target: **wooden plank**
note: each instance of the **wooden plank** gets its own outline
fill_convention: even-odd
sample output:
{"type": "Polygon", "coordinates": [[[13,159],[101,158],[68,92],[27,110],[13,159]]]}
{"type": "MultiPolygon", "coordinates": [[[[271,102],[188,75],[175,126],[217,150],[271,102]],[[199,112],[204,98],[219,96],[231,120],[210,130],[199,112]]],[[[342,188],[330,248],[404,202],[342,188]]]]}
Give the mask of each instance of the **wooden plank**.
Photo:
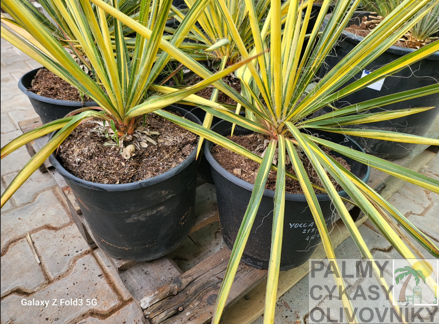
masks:
{"type": "Polygon", "coordinates": [[[20,121],[19,120],[18,124],[23,133],[25,133],[41,126],[42,126],[42,123],[40,118],[38,117],[33,118],[28,120],[20,121]]]}
{"type": "Polygon", "coordinates": [[[210,256],[216,253],[226,246],[220,231],[220,225],[218,221],[208,225],[193,233],[186,239],[183,242],[178,248],[167,255],[170,259],[174,260],[180,269],[185,272],[192,268],[210,256]]]}
{"type": "Polygon", "coordinates": [[[120,274],[119,274],[123,282],[128,290],[138,302],[146,295],[151,295],[161,286],[180,274],[172,262],[165,257],[164,257],[157,260],[139,263],[120,274]]]}
{"type": "MultiPolygon", "coordinates": [[[[149,296],[142,299],[140,303],[142,308],[145,309],[145,314],[151,323],[189,323],[193,324],[204,323],[212,317],[218,291],[222,282],[230,255],[230,250],[224,248],[217,253],[211,256],[193,268],[181,275],[177,276],[167,284],[162,287],[149,296]]],[[[227,305],[231,305],[265,277],[267,271],[256,269],[242,263],[239,266],[235,279],[234,284],[227,301],[227,305]]]]}

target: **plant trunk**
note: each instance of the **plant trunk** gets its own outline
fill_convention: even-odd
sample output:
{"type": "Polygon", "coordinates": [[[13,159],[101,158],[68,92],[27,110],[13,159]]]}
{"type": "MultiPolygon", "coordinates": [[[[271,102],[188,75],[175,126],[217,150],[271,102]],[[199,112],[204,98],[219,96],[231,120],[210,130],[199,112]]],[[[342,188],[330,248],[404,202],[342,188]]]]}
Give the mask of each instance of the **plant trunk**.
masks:
{"type": "Polygon", "coordinates": [[[405,282],[404,283],[399,295],[399,302],[405,302],[406,300],[406,290],[409,282],[412,276],[412,274],[410,274],[407,278],[405,282]]]}

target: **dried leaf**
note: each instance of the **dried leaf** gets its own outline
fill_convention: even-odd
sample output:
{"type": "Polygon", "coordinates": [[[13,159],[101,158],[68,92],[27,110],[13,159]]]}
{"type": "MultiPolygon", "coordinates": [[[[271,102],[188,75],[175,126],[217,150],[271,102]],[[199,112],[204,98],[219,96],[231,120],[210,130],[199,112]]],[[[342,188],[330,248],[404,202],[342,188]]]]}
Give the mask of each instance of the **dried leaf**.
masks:
{"type": "Polygon", "coordinates": [[[242,176],[241,175],[242,170],[237,168],[236,167],[233,171],[234,174],[238,176],[242,176]]]}
{"type": "Polygon", "coordinates": [[[145,136],[145,140],[149,141],[150,142],[155,145],[157,145],[157,142],[150,138],[151,137],[145,136]]]}

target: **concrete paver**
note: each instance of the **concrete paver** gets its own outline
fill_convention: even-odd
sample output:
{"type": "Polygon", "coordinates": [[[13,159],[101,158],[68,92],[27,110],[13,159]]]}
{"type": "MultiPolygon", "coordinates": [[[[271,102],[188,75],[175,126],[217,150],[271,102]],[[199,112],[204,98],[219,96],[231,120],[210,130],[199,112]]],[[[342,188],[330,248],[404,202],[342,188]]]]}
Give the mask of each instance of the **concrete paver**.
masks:
{"type": "Polygon", "coordinates": [[[431,203],[428,197],[429,195],[429,191],[420,187],[410,183],[406,183],[398,192],[398,193],[417,205],[422,206],[420,207],[425,208],[429,207],[430,203],[431,203]]]}
{"type": "MultiPolygon", "coordinates": [[[[12,205],[13,198],[11,198],[2,208],[2,210],[1,208],[2,213],[6,212],[12,209],[13,207],[14,209],[13,203],[12,205]]],[[[3,183],[2,181],[1,186],[1,191],[2,195],[3,193],[6,188],[6,187],[3,183]]]]}
{"type": "MultiPolygon", "coordinates": [[[[46,173],[44,174],[40,172],[35,172],[30,178],[26,180],[26,182],[14,195],[14,200],[17,206],[20,206],[29,203],[34,200],[38,192],[54,186],[57,184],[50,175],[46,173]]],[[[4,176],[5,185],[9,185],[18,173],[14,172],[4,176]]]]}
{"type": "MultiPolygon", "coordinates": [[[[12,73],[14,73],[22,76],[24,74],[28,72],[33,69],[26,61],[21,61],[11,62],[11,64],[5,65],[1,67],[1,71],[2,75],[12,73]]],[[[14,77],[14,81],[16,82],[17,81],[14,77]]]]}
{"type": "Polygon", "coordinates": [[[28,233],[45,226],[49,226],[55,228],[59,228],[64,226],[71,222],[70,218],[52,191],[46,191],[40,194],[39,194],[34,203],[17,208],[3,214],[1,218],[1,244],[2,250],[10,243],[15,240],[24,237],[28,233]]]}
{"type": "MultiPolygon", "coordinates": [[[[17,172],[21,170],[26,164],[28,162],[30,158],[29,154],[26,149],[27,148],[21,147],[4,158],[2,159],[1,168],[1,174],[4,175],[14,172],[17,172]]],[[[3,143],[2,146],[3,148],[3,143]]]]}
{"type": "Polygon", "coordinates": [[[26,239],[22,239],[10,246],[10,247],[6,255],[1,258],[1,295],[2,297],[17,289],[23,292],[31,293],[44,285],[47,281],[42,270],[36,260],[26,239]]]}
{"type": "MultiPolygon", "coordinates": [[[[3,66],[7,67],[6,66],[7,63],[10,67],[10,65],[16,63],[21,63],[27,60],[30,60],[31,58],[20,51],[19,51],[14,48],[12,49],[14,50],[6,49],[3,53],[3,49],[2,52],[2,56],[1,60],[2,66],[2,72],[3,74],[7,73],[11,73],[11,70],[12,69],[5,69],[3,73],[3,66]],[[16,52],[18,51],[19,53],[16,52]]],[[[29,66],[26,66],[27,69],[29,69],[29,66]]],[[[12,70],[13,73],[15,71],[13,70],[12,70]]]]}
{"type": "Polygon", "coordinates": [[[433,217],[418,216],[412,215],[409,219],[415,226],[429,236],[437,241],[439,241],[439,226],[438,217],[439,213],[435,212],[435,218],[433,217]]]}
{"type": "Polygon", "coordinates": [[[0,119],[1,117],[1,133],[7,133],[18,130],[18,129],[12,122],[12,121],[6,113],[4,115],[2,112],[0,119]]]}
{"type": "Polygon", "coordinates": [[[436,155],[427,165],[422,168],[420,172],[428,176],[437,180],[439,180],[439,155],[436,155]]]}
{"type": "MultiPolygon", "coordinates": [[[[2,87],[1,96],[1,101],[11,99],[16,95],[22,93],[19,89],[17,85],[17,80],[9,73],[5,74],[1,73],[1,89],[2,87]]],[[[3,66],[1,69],[2,71],[3,72],[3,66]]]]}
{"type": "Polygon", "coordinates": [[[131,294],[125,286],[121,278],[105,253],[100,249],[96,249],[94,252],[95,257],[100,264],[104,271],[114,284],[115,289],[116,289],[124,300],[128,300],[132,298],[131,294]]]}
{"type": "Polygon", "coordinates": [[[409,199],[405,196],[397,192],[388,200],[392,205],[397,206],[398,206],[398,209],[403,215],[408,216],[411,214],[421,214],[424,210],[425,208],[415,203],[409,199]]]}
{"type": "Polygon", "coordinates": [[[38,114],[32,109],[28,109],[26,110],[15,110],[8,113],[14,124],[17,128],[18,130],[19,126],[18,123],[21,121],[23,121],[38,117],[38,114]]]}
{"type": "Polygon", "coordinates": [[[64,274],[70,270],[76,258],[85,252],[90,250],[89,246],[82,238],[81,234],[74,223],[56,231],[45,229],[31,235],[33,242],[34,240],[35,247],[41,258],[43,265],[46,268],[50,281],[64,274]]]}
{"type": "MultiPolygon", "coordinates": [[[[27,96],[20,91],[21,92],[17,93],[12,97],[6,100],[2,100],[1,105],[1,109],[2,113],[8,112],[15,113],[19,118],[19,114],[25,111],[36,113],[33,109],[27,96]]],[[[3,85],[2,83],[2,87],[3,89],[3,85]]],[[[20,120],[16,120],[17,122],[20,120]]],[[[11,117],[14,118],[14,116],[11,117]]]]}
{"type": "Polygon", "coordinates": [[[13,294],[3,299],[1,303],[2,307],[2,311],[1,316],[2,322],[21,323],[29,323],[30,318],[33,324],[58,322],[69,323],[83,314],[92,311],[98,314],[107,314],[112,310],[119,306],[120,302],[103,275],[102,271],[94,258],[90,255],[87,255],[77,261],[70,275],[55,282],[34,294],[26,297],[13,294]],[[23,305],[23,299],[27,302],[38,301],[44,300],[49,302],[49,306],[36,306],[32,305],[28,306],[23,305]]]}

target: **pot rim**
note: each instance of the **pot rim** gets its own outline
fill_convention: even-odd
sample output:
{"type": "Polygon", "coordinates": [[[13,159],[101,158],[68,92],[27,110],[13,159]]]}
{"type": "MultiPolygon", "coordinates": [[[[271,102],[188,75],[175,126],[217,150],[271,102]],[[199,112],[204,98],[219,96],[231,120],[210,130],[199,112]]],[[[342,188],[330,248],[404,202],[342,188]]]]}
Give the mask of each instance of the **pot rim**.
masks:
{"type": "Polygon", "coordinates": [[[55,105],[71,107],[76,107],[81,108],[81,107],[97,105],[97,103],[93,101],[88,101],[83,103],[78,101],[71,101],[55,99],[49,98],[42,96],[36,94],[26,88],[23,83],[23,79],[28,75],[46,67],[40,67],[35,69],[34,69],[26,73],[19,79],[18,84],[19,89],[26,95],[31,98],[39,101],[55,105]]]}
{"type": "MultiPolygon", "coordinates": [[[[253,192],[254,185],[235,176],[222,167],[214,158],[210,151],[210,146],[214,144],[208,140],[206,140],[204,151],[205,156],[212,168],[213,168],[224,177],[233,183],[249,191],[253,192]]],[[[285,199],[289,201],[295,201],[306,202],[305,194],[294,194],[285,192],[285,199]]],[[[330,197],[326,194],[316,194],[318,201],[331,201],[330,197]]],[[[268,189],[264,189],[264,197],[274,198],[275,194],[275,191],[268,189]]],[[[367,169],[366,173],[361,180],[366,183],[369,179],[370,175],[370,166],[366,165],[367,169]]],[[[364,153],[364,151],[358,143],[348,136],[345,136],[357,147],[364,153]]],[[[349,195],[343,190],[338,192],[339,195],[345,197],[349,195]]],[[[215,125],[219,125],[221,123],[228,122],[224,120],[215,125]]],[[[360,163],[362,162],[354,161],[360,163]]]]}
{"type": "MultiPolygon", "coordinates": [[[[388,52],[399,56],[403,56],[411,53],[416,50],[414,49],[408,48],[393,45],[389,48],[384,52],[388,52]]],[[[361,42],[364,38],[364,37],[354,34],[343,29],[342,34],[351,42],[357,44],[361,42]]],[[[427,57],[423,59],[430,60],[439,60],[439,51],[436,51],[436,52],[427,57]]],[[[356,11],[355,10],[354,15],[358,15],[370,13],[367,11],[356,11]]],[[[329,20],[331,14],[327,14],[324,19],[323,25],[327,25],[326,24],[329,20]]],[[[357,17],[353,15],[351,19],[355,19],[357,17]]]]}
{"type": "MultiPolygon", "coordinates": [[[[49,159],[51,163],[56,169],[58,173],[70,181],[74,182],[77,184],[92,190],[116,192],[121,191],[133,190],[146,187],[151,186],[164,181],[172,177],[176,174],[182,171],[195,160],[199,137],[198,138],[197,145],[188,157],[184,161],[173,168],[159,175],[146,179],[130,183],[118,184],[104,184],[87,181],[75,176],[64,168],[58,160],[54,152],[50,155],[49,159]]],[[[192,113],[176,106],[171,105],[167,107],[177,108],[175,109],[183,114],[183,118],[187,114],[194,118],[197,123],[201,125],[200,120],[192,113]]],[[[56,132],[53,132],[50,136],[51,139],[56,132]]]]}

